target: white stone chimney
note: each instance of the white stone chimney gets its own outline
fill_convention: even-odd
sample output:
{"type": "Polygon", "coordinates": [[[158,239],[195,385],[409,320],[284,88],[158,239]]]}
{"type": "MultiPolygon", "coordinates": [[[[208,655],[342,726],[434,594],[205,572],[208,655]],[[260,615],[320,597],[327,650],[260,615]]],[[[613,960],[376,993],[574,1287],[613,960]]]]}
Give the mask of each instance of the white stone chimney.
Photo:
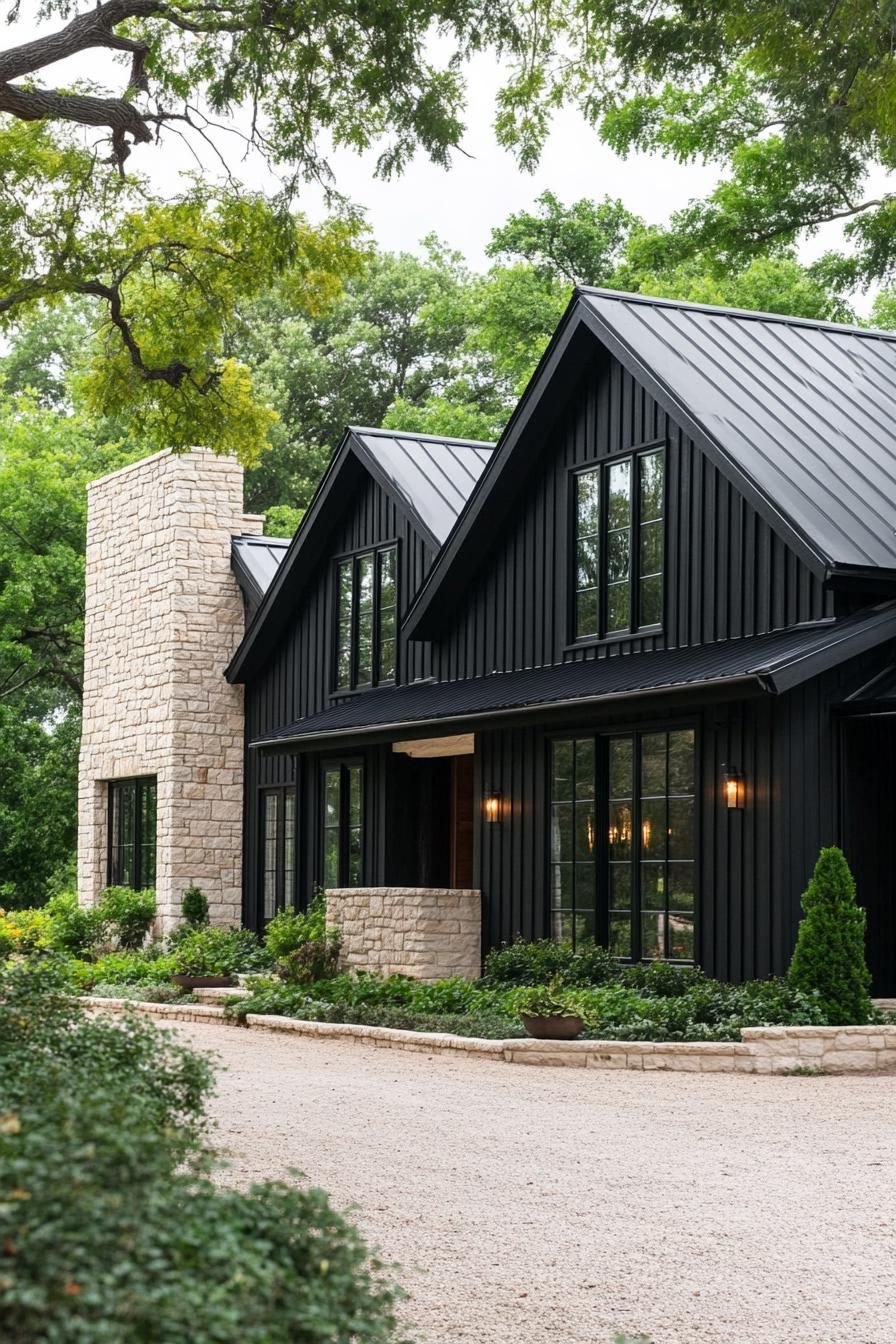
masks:
{"type": "Polygon", "coordinates": [[[205,891],[214,923],[241,923],[243,752],[243,687],[229,685],[222,674],[243,633],[243,602],[230,568],[231,535],[262,533],[262,519],[243,514],[243,468],[233,459],[199,449],[181,455],[163,451],[102,478],[88,486],[84,700],[79,776],[78,886],[81,904],[92,905],[108,880],[109,781],[150,776],[157,780],[156,886],[160,928],[165,932],[179,920],[182,891],[193,883],[205,891]]]}

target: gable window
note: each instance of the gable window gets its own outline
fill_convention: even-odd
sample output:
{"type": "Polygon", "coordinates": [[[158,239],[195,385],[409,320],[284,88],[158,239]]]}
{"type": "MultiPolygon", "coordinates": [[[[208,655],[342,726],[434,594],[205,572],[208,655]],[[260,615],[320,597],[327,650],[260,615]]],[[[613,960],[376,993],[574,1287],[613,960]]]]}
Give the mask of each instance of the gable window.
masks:
{"type": "Polygon", "coordinates": [[[296,857],[296,797],[295,788],[263,788],[260,797],[261,806],[262,902],[263,919],[268,922],[280,910],[292,908],[295,903],[296,857]]]}
{"type": "Polygon", "coordinates": [[[625,959],[694,960],[695,880],[695,734],[691,728],[669,731],[557,740],[552,745],[550,820],[550,876],[552,936],[579,942],[596,938],[616,956],[625,959]]]}
{"type": "Polygon", "coordinates": [[[663,560],[664,452],[658,447],[575,473],[574,479],[575,589],[573,619],[575,640],[599,638],[659,625],[662,619],[663,560]]]}
{"type": "Polygon", "coordinates": [[[397,655],[397,548],[394,544],[387,547],[368,550],[343,559],[337,563],[336,588],[337,613],[336,626],[335,686],[338,691],[393,682],[396,677],[397,655]]]}
{"type": "Polygon", "coordinates": [[[322,882],[324,889],[360,886],[363,878],[364,822],[363,767],[359,761],[327,763],[322,770],[323,799],[322,882]]]}
{"type": "Polygon", "coordinates": [[[142,777],[110,782],[108,787],[109,817],[107,880],[109,885],[128,886],[138,890],[154,886],[156,879],[156,833],[157,783],[155,777],[142,777]]]}

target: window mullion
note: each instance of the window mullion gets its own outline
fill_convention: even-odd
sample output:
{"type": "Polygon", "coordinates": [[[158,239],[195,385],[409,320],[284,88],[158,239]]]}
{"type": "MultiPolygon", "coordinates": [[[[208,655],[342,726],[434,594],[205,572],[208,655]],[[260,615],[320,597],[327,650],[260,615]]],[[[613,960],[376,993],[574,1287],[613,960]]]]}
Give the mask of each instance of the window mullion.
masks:
{"type": "Polygon", "coordinates": [[[642,764],[642,738],[640,732],[633,735],[632,764],[632,872],[631,876],[632,892],[632,960],[636,963],[641,961],[642,941],[642,912],[641,889],[642,867],[642,804],[641,800],[642,764]]]}

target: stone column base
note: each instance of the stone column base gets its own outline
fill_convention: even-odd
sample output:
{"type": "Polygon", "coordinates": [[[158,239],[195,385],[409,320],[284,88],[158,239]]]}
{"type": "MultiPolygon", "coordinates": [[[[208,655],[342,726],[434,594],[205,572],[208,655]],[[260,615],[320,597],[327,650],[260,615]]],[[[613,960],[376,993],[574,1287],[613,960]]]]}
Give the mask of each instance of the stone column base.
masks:
{"type": "Polygon", "coordinates": [[[481,972],[481,892],[466,889],[392,888],[352,888],[327,891],[327,923],[342,934],[342,963],[346,969],[404,975],[427,982],[454,976],[477,980],[481,972]]]}

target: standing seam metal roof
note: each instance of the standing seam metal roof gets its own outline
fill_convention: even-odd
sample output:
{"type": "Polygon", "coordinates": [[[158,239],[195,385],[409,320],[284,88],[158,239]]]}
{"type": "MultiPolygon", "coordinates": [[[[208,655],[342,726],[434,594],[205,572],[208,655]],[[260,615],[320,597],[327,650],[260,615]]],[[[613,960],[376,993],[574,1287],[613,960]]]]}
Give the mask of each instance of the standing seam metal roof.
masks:
{"type": "Polygon", "coordinates": [[[579,292],[583,303],[670,391],[730,459],[802,533],[819,554],[833,565],[896,567],[896,335],[826,323],[584,289],[579,292]]]}
{"type": "Polygon", "coordinates": [[[379,471],[438,545],[442,544],[454,525],[491,456],[494,445],[474,441],[352,427],[351,432],[363,453],[379,471]]]}
{"type": "Polygon", "coordinates": [[[243,589],[257,602],[261,599],[275,576],[290,544],[291,539],[248,535],[231,537],[231,554],[235,576],[243,589]]]}

